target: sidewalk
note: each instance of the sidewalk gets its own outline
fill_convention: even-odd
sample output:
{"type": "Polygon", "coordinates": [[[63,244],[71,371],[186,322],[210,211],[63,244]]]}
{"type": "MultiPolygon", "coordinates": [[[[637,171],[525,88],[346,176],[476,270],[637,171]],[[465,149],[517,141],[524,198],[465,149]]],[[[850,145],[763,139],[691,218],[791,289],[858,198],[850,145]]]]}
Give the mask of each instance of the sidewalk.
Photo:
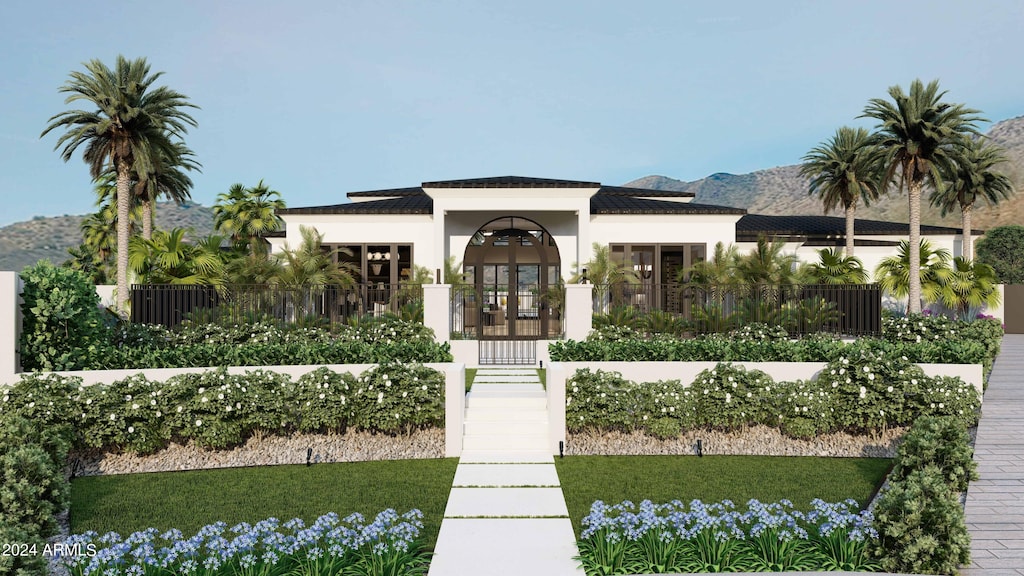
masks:
{"type": "Polygon", "coordinates": [[[974,458],[978,465],[980,479],[970,483],[965,506],[967,524],[972,540],[971,565],[961,570],[961,576],[1024,576],[1024,335],[1005,335],[984,398],[981,420],[978,427],[974,458]]]}
{"type": "Polygon", "coordinates": [[[573,531],[548,442],[547,397],[534,369],[479,369],[467,399],[463,452],[457,469],[428,576],[502,576],[506,575],[555,576],[584,575],[583,571],[572,557],[578,554],[573,531]]]}

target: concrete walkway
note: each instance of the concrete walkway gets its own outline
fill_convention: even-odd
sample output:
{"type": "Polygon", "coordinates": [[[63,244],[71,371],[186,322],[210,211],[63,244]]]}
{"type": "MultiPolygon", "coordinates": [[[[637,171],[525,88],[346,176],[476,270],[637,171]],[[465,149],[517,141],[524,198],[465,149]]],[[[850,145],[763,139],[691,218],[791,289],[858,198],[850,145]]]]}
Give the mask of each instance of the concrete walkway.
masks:
{"type": "Polygon", "coordinates": [[[980,480],[970,483],[966,501],[966,521],[972,538],[971,565],[961,571],[961,576],[1024,576],[1024,335],[1004,335],[1002,349],[993,369],[984,398],[981,420],[978,427],[974,458],[978,465],[980,480]]]}
{"type": "Polygon", "coordinates": [[[574,534],[555,468],[548,435],[547,397],[534,369],[479,369],[467,399],[463,449],[429,569],[429,576],[499,576],[508,575],[557,576],[584,575],[583,571],[572,557],[578,554],[574,534]]]}

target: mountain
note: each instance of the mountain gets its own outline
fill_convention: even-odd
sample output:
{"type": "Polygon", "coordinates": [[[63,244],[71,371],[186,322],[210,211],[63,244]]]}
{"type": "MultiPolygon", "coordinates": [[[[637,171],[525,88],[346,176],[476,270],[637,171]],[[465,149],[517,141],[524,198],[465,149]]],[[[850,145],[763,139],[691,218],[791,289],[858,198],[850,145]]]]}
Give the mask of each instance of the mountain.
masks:
{"type": "MultiPolygon", "coordinates": [[[[821,202],[808,194],[808,180],[799,175],[799,164],[762,170],[742,175],[718,173],[693,182],[686,182],[662,176],[648,176],[629,182],[624,186],[666,190],[694,192],[697,203],[745,208],[751,213],[771,215],[819,215],[823,213],[821,202]]],[[[982,202],[975,206],[972,222],[973,229],[980,230],[1008,224],[1024,223],[1024,115],[994,124],[986,135],[994,142],[1005,148],[1009,161],[1003,170],[1014,183],[1017,194],[995,207],[989,207],[982,202]]],[[[905,222],[909,221],[909,210],[905,196],[890,194],[868,207],[858,206],[856,214],[858,218],[905,222]]],[[[922,222],[925,224],[960,227],[959,212],[950,213],[943,219],[939,210],[930,206],[925,202],[922,206],[922,222]]]]}
{"type": "MultiPolygon", "coordinates": [[[[80,226],[86,215],[65,215],[57,217],[36,217],[29,221],[15,223],[0,228],[0,270],[10,270],[19,271],[41,259],[48,259],[55,264],[60,264],[69,258],[67,249],[79,245],[82,241],[80,226]]],[[[193,237],[202,237],[213,233],[213,212],[211,208],[192,203],[180,205],[172,203],[159,203],[156,209],[156,228],[161,229],[184,228],[193,230],[193,237]]]]}

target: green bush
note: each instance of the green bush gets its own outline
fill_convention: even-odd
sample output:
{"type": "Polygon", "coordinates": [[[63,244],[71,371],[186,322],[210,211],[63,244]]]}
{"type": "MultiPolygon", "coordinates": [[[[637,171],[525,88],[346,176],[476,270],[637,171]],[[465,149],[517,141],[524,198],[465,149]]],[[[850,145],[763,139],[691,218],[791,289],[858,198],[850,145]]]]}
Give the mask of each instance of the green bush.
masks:
{"type": "Polygon", "coordinates": [[[973,459],[973,453],[967,428],[962,421],[953,417],[935,417],[925,416],[917,419],[905,435],[899,447],[894,466],[889,476],[890,482],[901,481],[907,478],[911,472],[930,466],[937,467],[943,479],[954,491],[965,492],[968,488],[969,481],[978,479],[977,466],[973,459]]]}
{"type": "Polygon", "coordinates": [[[356,389],[351,398],[351,411],[348,417],[355,428],[393,433],[429,426],[442,425],[444,417],[444,377],[440,372],[420,366],[395,363],[379,365],[365,372],[356,379],[356,389]]]}
{"type": "Polygon", "coordinates": [[[964,512],[956,492],[948,484],[941,469],[933,464],[910,472],[902,479],[891,483],[880,497],[874,509],[878,539],[873,544],[872,555],[877,558],[882,569],[888,572],[926,574],[952,574],[970,561],[970,538],[965,522],[964,512]]]}
{"type": "Polygon", "coordinates": [[[633,393],[635,385],[622,377],[620,373],[598,370],[580,369],[566,382],[566,418],[567,428],[571,431],[577,431],[588,428],[595,428],[601,430],[632,430],[636,427],[637,415],[634,406],[635,397],[633,393]]]}
{"type": "Polygon", "coordinates": [[[848,353],[827,364],[817,378],[817,386],[831,395],[836,408],[835,417],[836,424],[841,428],[857,431],[882,429],[892,425],[901,425],[912,420],[913,415],[906,404],[906,398],[909,390],[915,390],[928,378],[920,368],[901,358],[893,358],[868,348],[850,348],[848,353]]]}
{"type": "Polygon", "coordinates": [[[23,550],[19,550],[17,554],[0,554],[0,574],[12,576],[38,576],[48,573],[47,560],[42,552],[46,543],[42,537],[28,532],[20,525],[6,522],[0,518],[0,543],[23,546],[23,550]],[[19,554],[23,551],[28,552],[27,554],[19,554]]]}
{"type": "Polygon", "coordinates": [[[981,403],[981,396],[973,385],[966,383],[958,377],[941,376],[933,378],[925,378],[916,389],[908,394],[907,401],[913,414],[925,416],[946,416],[956,419],[966,427],[977,425],[981,403]]]}
{"type": "Polygon", "coordinates": [[[348,422],[348,414],[352,411],[350,398],[356,388],[356,378],[347,373],[340,374],[323,367],[300,377],[295,384],[295,402],[299,412],[298,429],[303,432],[328,431],[342,431],[348,422]]]}
{"type": "Polygon", "coordinates": [[[43,261],[26,269],[20,275],[23,282],[21,311],[22,315],[22,331],[20,339],[21,364],[25,370],[74,370],[92,367],[108,350],[108,334],[100,307],[100,300],[91,281],[81,272],[66,268],[55,267],[47,261],[43,261]]]}
{"type": "Polygon", "coordinates": [[[696,425],[714,429],[733,430],[752,424],[764,423],[772,420],[767,400],[774,382],[770,376],[760,370],[748,370],[739,365],[719,364],[714,368],[700,372],[690,387],[694,404],[695,420],[696,425]]]}
{"type": "Polygon", "coordinates": [[[0,525],[13,526],[31,536],[46,537],[56,534],[57,526],[55,515],[69,505],[70,486],[63,473],[70,441],[67,430],[53,430],[45,429],[17,415],[9,415],[0,420],[0,525]]]}
{"type": "Polygon", "coordinates": [[[834,432],[836,406],[832,395],[813,381],[796,381],[792,382],[780,381],[766,391],[774,417],[765,423],[777,425],[785,434],[797,438],[812,438],[820,434],[834,432]]]}

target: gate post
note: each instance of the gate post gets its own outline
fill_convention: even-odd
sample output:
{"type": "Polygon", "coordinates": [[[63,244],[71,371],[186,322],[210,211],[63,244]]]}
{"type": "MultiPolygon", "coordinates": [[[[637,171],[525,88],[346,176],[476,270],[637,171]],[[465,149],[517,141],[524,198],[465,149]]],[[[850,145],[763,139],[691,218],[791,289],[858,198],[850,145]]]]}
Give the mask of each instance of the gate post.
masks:
{"type": "Polygon", "coordinates": [[[424,284],[423,289],[423,324],[434,331],[436,341],[443,342],[450,340],[451,323],[450,318],[450,285],[444,284],[424,284]]]}
{"type": "Polygon", "coordinates": [[[566,339],[581,341],[587,337],[592,327],[593,305],[593,284],[568,284],[565,286],[566,292],[565,312],[564,317],[566,339]]]}

